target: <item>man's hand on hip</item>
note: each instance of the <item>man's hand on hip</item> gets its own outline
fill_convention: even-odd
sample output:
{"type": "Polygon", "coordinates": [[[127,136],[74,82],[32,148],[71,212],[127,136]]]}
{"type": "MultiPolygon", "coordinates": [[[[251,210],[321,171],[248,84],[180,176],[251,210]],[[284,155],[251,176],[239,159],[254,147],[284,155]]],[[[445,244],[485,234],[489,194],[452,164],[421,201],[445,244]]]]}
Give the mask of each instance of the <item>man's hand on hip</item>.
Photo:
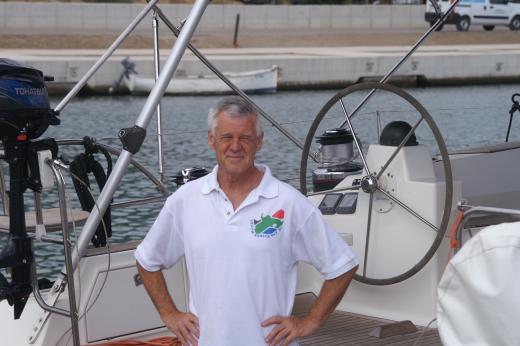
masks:
{"type": "Polygon", "coordinates": [[[321,289],[318,297],[311,307],[308,315],[303,318],[275,316],[268,319],[262,322],[261,326],[266,327],[271,325],[275,325],[267,337],[266,342],[271,346],[278,346],[276,345],[287,346],[291,342],[298,338],[307,336],[318,330],[320,326],[324,324],[328,317],[334,310],[342,298],[358,267],[356,266],[347,272],[333,279],[325,280],[321,289]]]}
{"type": "Polygon", "coordinates": [[[308,336],[318,329],[320,325],[319,322],[315,321],[308,317],[302,318],[291,316],[290,317],[274,316],[262,322],[261,326],[266,327],[271,325],[275,325],[274,327],[266,338],[266,342],[271,346],[279,345],[286,346],[298,338],[308,336]]]}
{"type": "Polygon", "coordinates": [[[171,313],[164,317],[163,321],[168,328],[178,337],[182,344],[187,346],[191,345],[196,346],[198,345],[198,340],[200,333],[198,317],[191,313],[187,313],[179,311],[171,313]]]}

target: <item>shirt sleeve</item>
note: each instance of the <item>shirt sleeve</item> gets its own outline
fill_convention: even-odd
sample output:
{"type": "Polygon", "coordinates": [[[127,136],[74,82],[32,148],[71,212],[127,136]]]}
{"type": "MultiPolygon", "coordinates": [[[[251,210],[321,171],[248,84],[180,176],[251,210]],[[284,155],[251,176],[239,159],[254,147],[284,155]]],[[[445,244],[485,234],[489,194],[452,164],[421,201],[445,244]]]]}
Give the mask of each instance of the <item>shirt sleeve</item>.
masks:
{"type": "Polygon", "coordinates": [[[323,216],[316,208],[309,216],[297,233],[293,242],[292,251],[296,261],[301,261],[312,264],[327,280],[333,279],[347,272],[359,264],[358,260],[353,251],[337,233],[324,221],[323,216]]]}
{"type": "Polygon", "coordinates": [[[178,225],[177,220],[173,211],[174,200],[173,195],[169,197],[151,228],[141,243],[136,249],[134,256],[139,263],[145,270],[153,272],[169,268],[176,264],[181,257],[184,256],[184,243],[182,231],[178,225]]]}

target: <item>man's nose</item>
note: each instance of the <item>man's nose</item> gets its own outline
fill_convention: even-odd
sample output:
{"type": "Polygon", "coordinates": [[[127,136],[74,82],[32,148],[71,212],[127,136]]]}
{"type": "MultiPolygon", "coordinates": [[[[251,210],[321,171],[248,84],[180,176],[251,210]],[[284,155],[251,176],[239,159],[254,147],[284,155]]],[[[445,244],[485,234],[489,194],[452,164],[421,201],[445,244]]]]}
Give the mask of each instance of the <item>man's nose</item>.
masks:
{"type": "Polygon", "coordinates": [[[231,143],[231,150],[235,151],[239,151],[241,150],[241,146],[240,139],[239,137],[234,137],[231,143]]]}

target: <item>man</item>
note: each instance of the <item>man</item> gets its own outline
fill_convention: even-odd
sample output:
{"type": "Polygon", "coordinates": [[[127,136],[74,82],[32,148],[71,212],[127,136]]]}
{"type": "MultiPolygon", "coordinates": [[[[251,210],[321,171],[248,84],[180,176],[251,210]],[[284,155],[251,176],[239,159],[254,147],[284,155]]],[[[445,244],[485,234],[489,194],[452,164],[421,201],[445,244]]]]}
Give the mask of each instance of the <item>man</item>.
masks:
{"type": "Polygon", "coordinates": [[[298,191],[272,177],[268,167],[255,164],[255,156],[263,143],[263,131],[257,114],[250,104],[233,95],[222,100],[208,115],[208,144],[215,152],[218,164],[210,174],[184,185],[169,197],[153,226],[136,251],[137,266],[145,286],[166,326],[186,345],[254,346],[259,345],[297,345],[296,340],[317,330],[324,322],[342,298],[357,268],[358,262],[350,248],[325,224],[319,211],[298,191]],[[294,300],[298,260],[312,263],[326,278],[319,296],[306,318],[290,317],[294,300]],[[168,292],[161,270],[173,266],[183,255],[186,259],[189,281],[189,312],[182,312],[177,309],[168,292]]]}

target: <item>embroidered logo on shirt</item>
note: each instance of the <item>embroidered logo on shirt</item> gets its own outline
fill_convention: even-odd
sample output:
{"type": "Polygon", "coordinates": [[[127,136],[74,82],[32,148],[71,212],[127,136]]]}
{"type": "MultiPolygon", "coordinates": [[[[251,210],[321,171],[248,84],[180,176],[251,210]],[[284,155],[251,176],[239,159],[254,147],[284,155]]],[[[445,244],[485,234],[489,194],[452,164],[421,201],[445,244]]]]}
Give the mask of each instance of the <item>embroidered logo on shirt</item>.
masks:
{"type": "Polygon", "coordinates": [[[282,229],[284,221],[284,211],[281,209],[271,215],[261,216],[260,220],[251,219],[251,232],[254,236],[267,238],[274,237],[282,229]]]}

